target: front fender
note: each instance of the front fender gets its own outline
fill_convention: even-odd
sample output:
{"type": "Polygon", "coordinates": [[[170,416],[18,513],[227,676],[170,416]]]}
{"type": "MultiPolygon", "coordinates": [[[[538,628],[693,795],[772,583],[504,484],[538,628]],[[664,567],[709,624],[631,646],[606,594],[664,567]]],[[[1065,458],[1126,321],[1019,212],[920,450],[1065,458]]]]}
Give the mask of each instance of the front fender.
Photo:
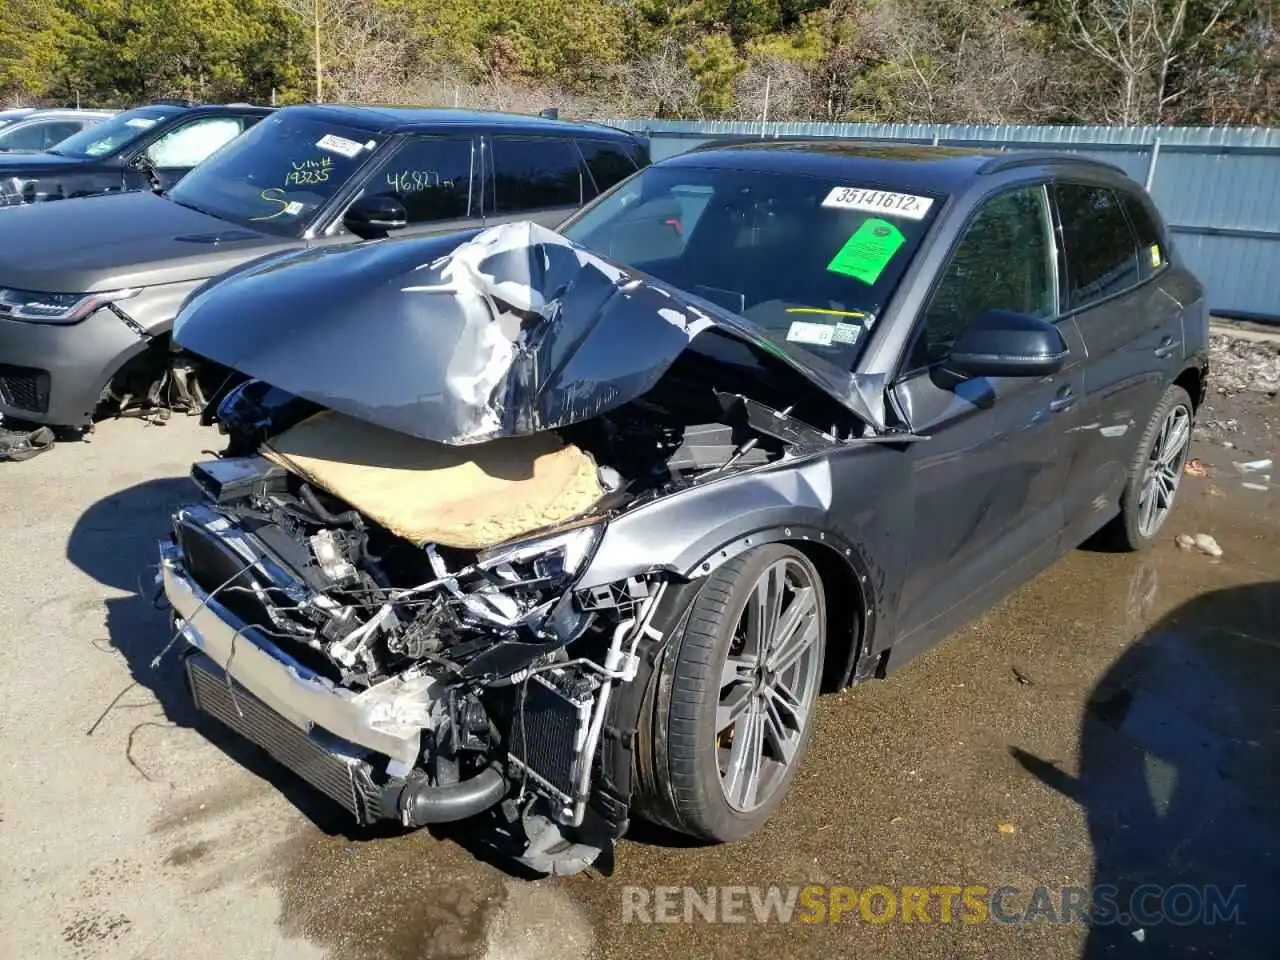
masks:
{"type": "Polygon", "coordinates": [[[829,459],[816,457],[804,463],[778,466],[714,480],[646,504],[612,520],[578,586],[586,588],[607,584],[655,570],[665,570],[684,577],[702,576],[734,555],[761,543],[765,531],[783,531],[792,526],[826,534],[832,499],[832,479],[829,459]]]}

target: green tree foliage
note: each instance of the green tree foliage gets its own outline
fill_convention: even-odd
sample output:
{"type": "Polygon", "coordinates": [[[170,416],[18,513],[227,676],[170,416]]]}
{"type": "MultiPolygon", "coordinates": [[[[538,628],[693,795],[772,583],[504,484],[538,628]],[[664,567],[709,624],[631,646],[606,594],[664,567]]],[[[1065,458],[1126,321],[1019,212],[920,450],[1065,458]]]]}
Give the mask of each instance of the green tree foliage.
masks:
{"type": "Polygon", "coordinates": [[[324,99],[528,107],[537,100],[602,115],[649,114],[781,119],[1011,122],[1280,123],[1280,0],[0,0],[0,100],[122,105],[162,96],[292,102],[315,97],[316,14],[324,99]]]}

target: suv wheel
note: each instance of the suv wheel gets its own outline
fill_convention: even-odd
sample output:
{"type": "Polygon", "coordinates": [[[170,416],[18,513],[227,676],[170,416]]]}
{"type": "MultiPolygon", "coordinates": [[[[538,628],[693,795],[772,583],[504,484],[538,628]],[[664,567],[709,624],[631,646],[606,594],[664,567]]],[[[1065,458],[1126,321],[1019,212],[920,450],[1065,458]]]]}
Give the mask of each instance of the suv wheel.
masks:
{"type": "Polygon", "coordinates": [[[825,599],[818,571],[803,553],[787,545],[770,545],[750,551],[712,572],[693,602],[683,630],[669,642],[646,705],[655,795],[640,806],[650,817],[688,834],[713,841],[731,841],[747,836],[762,826],[783,800],[802,761],[811,729],[823,672],[826,619],[825,599]]]}
{"type": "Polygon", "coordinates": [[[1121,511],[1106,532],[1111,543],[1119,549],[1133,551],[1144,549],[1153,542],[1170,514],[1189,454],[1194,423],[1194,408],[1190,397],[1182,387],[1173,384],[1164,394],[1143,436],[1125,488],[1121,497],[1121,511]]]}

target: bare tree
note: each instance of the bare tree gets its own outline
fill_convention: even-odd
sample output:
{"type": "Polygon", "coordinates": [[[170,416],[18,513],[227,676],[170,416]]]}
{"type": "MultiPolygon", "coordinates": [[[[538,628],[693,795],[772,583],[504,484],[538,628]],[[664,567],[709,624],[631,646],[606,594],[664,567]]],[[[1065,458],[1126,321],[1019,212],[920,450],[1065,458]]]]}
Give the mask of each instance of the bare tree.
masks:
{"type": "Polygon", "coordinates": [[[315,25],[317,84],[323,78],[323,97],[343,102],[368,102],[381,99],[395,99],[388,94],[404,86],[408,73],[407,66],[410,44],[400,26],[387,9],[363,0],[284,0],[285,5],[307,23],[315,25]]]}
{"type": "Polygon", "coordinates": [[[685,115],[695,109],[698,86],[688,65],[683,47],[674,38],[666,37],[654,52],[629,64],[623,72],[624,86],[644,106],[644,111],[658,117],[685,115]]]}
{"type": "Polygon", "coordinates": [[[1231,0],[1215,0],[1203,24],[1193,30],[1188,29],[1187,18],[1191,0],[1057,0],[1070,25],[1072,43],[1116,74],[1120,88],[1119,109],[1108,111],[1108,118],[1127,125],[1146,121],[1161,123],[1169,105],[1184,95],[1186,87],[1171,89],[1172,71],[1203,42],[1220,20],[1231,0]]]}

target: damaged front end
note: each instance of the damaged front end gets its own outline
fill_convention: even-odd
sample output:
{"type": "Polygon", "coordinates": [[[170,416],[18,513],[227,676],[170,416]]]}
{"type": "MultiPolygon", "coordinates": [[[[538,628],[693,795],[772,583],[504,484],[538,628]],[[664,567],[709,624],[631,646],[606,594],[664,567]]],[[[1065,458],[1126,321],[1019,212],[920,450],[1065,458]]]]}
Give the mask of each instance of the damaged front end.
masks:
{"type": "MultiPolygon", "coordinates": [[[[578,269],[519,246],[519,264],[544,263],[537,282],[495,274],[476,242],[510,265],[510,237],[480,235],[399,288],[403,296],[428,308],[421,316],[369,317],[362,336],[410,345],[404,325],[428,326],[440,317],[455,353],[442,357],[423,350],[416,382],[393,384],[356,362],[340,376],[305,378],[274,338],[255,352],[229,332],[249,379],[221,400],[216,419],[229,440],[225,455],[192,468],[204,501],[177,511],[161,556],[161,579],[187,650],[186,670],[196,705],[260,746],[365,823],[392,818],[407,826],[463,820],[496,809],[496,824],[521,842],[517,856],[535,870],[564,873],[590,864],[626,830],[631,802],[630,748],[654,660],[697,586],[696,573],[638,559],[635,572],[608,582],[583,579],[617,518],[722,479],[783,468],[866,434],[867,421],[852,414],[859,401],[814,390],[812,377],[747,350],[735,367],[714,354],[685,348],[702,329],[718,327],[697,310],[612,269],[600,269],[571,247],[578,269]],[[665,312],[648,318],[648,353],[600,356],[593,325],[568,315],[575,296],[586,297],[596,320],[616,309],[630,323],[643,323],[637,303],[665,312]]],[[[284,295],[269,270],[232,283],[231,316],[284,295]]],[[[207,293],[178,325],[183,345],[207,351],[217,343],[207,293]]],[[[322,322],[316,336],[331,343],[348,336],[337,322],[322,322]]],[[[635,344],[647,340],[644,327],[625,334],[635,344]]],[[[404,256],[386,246],[374,258],[404,256]]]]}

